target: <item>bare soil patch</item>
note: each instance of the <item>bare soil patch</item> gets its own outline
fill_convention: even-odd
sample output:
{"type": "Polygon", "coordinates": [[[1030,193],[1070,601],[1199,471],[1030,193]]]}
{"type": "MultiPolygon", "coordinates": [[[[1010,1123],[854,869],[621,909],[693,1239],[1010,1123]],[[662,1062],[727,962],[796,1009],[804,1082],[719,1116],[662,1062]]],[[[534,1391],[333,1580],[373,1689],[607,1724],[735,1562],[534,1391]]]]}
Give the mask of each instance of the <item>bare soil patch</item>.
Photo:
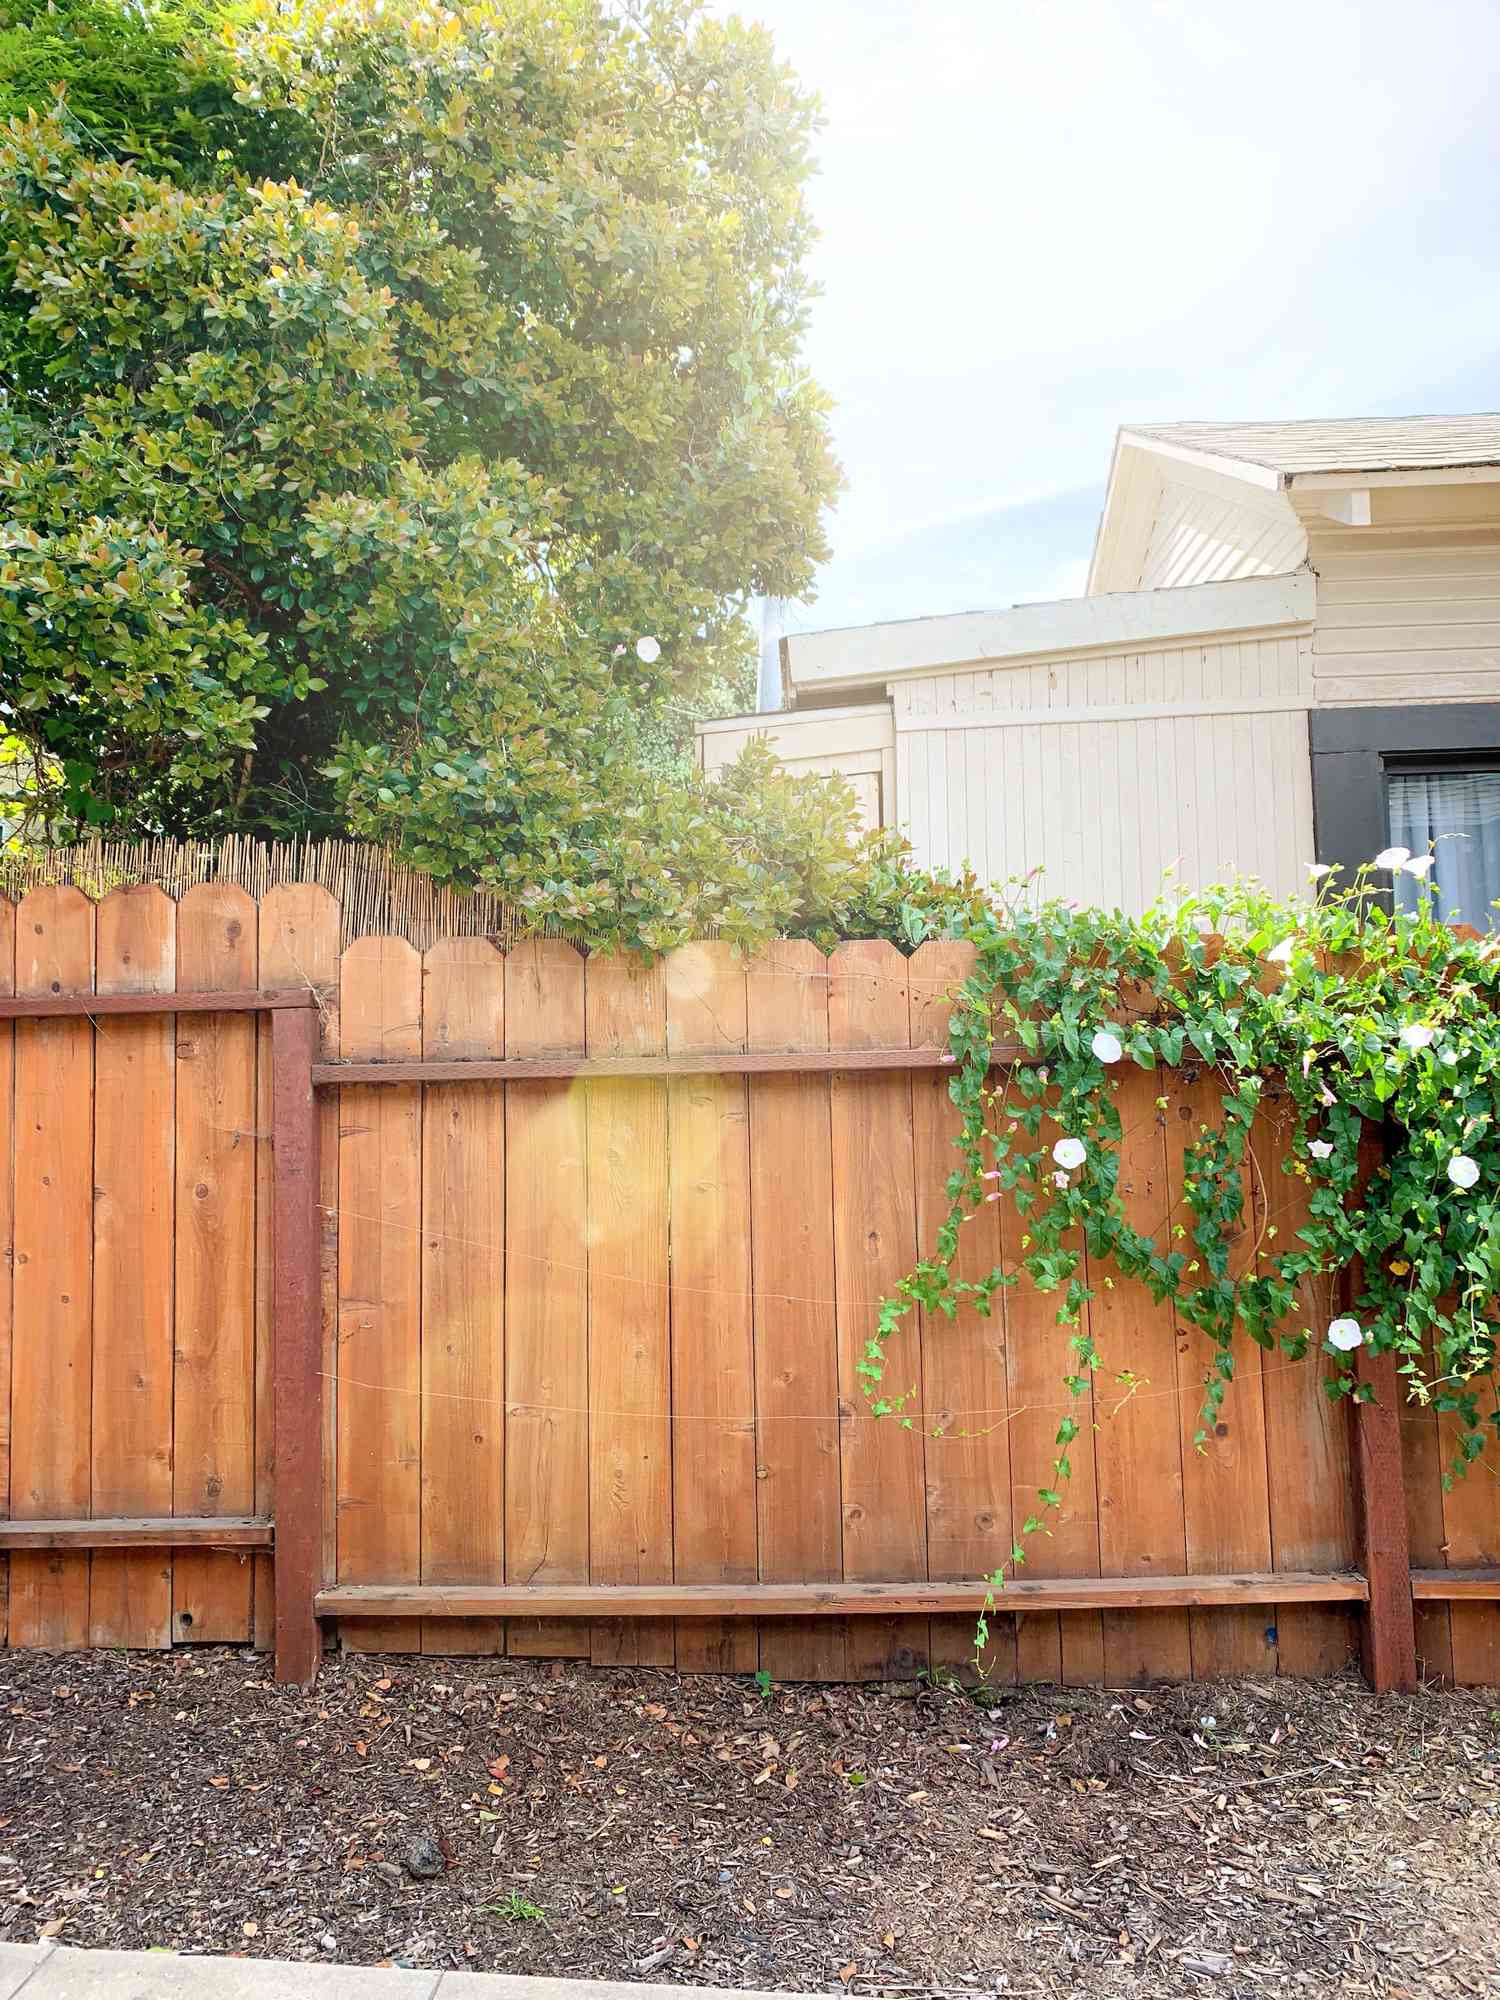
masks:
{"type": "Polygon", "coordinates": [[[752,1683],[505,1660],[331,1657],[311,1696],[274,1688],[264,1658],[207,1649],[150,1655],[3,1655],[0,1666],[0,1937],[63,1943],[889,1995],[1463,1995],[1500,1993],[1500,1733],[1494,1696],[1464,1692],[1377,1701],[1354,1683],[1253,1682],[1146,1691],[1000,1690],[989,1710],[958,1689],[757,1689],[752,1683]]]}

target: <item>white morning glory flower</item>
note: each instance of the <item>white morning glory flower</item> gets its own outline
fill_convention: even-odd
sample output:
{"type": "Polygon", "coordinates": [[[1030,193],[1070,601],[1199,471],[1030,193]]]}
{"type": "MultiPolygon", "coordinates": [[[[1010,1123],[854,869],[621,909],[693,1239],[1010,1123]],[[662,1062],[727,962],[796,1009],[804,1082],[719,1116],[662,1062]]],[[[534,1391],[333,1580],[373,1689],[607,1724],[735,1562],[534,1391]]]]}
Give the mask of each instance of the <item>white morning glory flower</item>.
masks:
{"type": "Polygon", "coordinates": [[[1317,881],[1332,872],[1332,864],[1314,862],[1305,864],[1308,877],[1310,881],[1317,881]]]}
{"type": "Polygon", "coordinates": [[[1326,1108],[1331,1108],[1338,1102],[1334,1093],[1325,1086],[1320,1093],[1320,1103],[1326,1108]]]}
{"type": "Polygon", "coordinates": [[[1430,854],[1413,856],[1401,864],[1401,871],[1419,879],[1424,878],[1434,866],[1434,856],[1430,854]]]}
{"type": "Polygon", "coordinates": [[[1070,1184],[1069,1176],[1067,1172],[1060,1169],[1052,1175],[1054,1186],[1060,1189],[1067,1189],[1070,1184]]]}
{"type": "Polygon", "coordinates": [[[1323,1140],[1313,1140],[1308,1142],[1308,1152],[1314,1159],[1325,1160],[1332,1155],[1334,1148],[1330,1142],[1323,1140]]]}
{"type": "Polygon", "coordinates": [[[1289,936],[1271,948],[1265,955],[1267,962],[1284,965],[1289,962],[1295,943],[1294,937],[1289,936]]]}
{"type": "Polygon", "coordinates": [[[638,658],[645,664],[652,664],[659,658],[661,650],[660,643],[655,637],[640,637],[636,643],[635,650],[638,658]]]}
{"type": "Polygon", "coordinates": [[[1327,1331],[1327,1339],[1330,1346],[1341,1352],[1352,1351],[1363,1344],[1364,1334],[1357,1321],[1351,1317],[1342,1317],[1332,1320],[1327,1331]]]}
{"type": "Polygon", "coordinates": [[[1052,1156],[1057,1165],[1064,1170],[1071,1170],[1082,1166],[1087,1156],[1087,1149],[1084,1142],[1074,1137],[1064,1137],[1056,1142],[1052,1150],[1052,1156]]]}
{"type": "Polygon", "coordinates": [[[1480,1170],[1477,1162],[1469,1156],[1462,1154],[1455,1154],[1449,1161],[1446,1169],[1448,1178],[1453,1185],[1461,1190],[1471,1189],[1480,1179],[1480,1170]]]}
{"type": "Polygon", "coordinates": [[[1112,1032],[1101,1029],[1094,1034],[1091,1040],[1091,1050],[1096,1059],[1107,1065],[1119,1062],[1123,1055],[1123,1046],[1119,1038],[1112,1032]]]}
{"type": "Polygon", "coordinates": [[[1400,1031],[1400,1040],[1406,1048],[1415,1051],[1428,1047],[1435,1038],[1435,1030],[1425,1023],[1407,1023],[1400,1031]]]}
{"type": "Polygon", "coordinates": [[[1403,846],[1391,846],[1380,851],[1374,858],[1372,865],[1378,869],[1391,870],[1399,870],[1410,858],[1410,850],[1403,846]]]}

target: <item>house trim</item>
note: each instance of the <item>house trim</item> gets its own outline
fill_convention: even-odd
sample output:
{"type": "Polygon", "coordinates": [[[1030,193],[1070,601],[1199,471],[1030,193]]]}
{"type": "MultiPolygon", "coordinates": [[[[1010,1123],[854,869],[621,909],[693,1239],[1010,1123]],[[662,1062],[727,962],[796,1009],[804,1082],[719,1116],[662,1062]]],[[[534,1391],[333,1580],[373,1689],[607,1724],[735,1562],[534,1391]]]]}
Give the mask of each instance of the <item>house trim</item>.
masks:
{"type": "Polygon", "coordinates": [[[789,636],[781,641],[789,680],[793,690],[867,685],[1000,662],[1016,663],[1138,649],[1232,633],[1240,637],[1311,626],[1315,608],[1315,578],[1305,570],[1285,575],[1019,606],[1003,612],[971,613],[789,636]]]}

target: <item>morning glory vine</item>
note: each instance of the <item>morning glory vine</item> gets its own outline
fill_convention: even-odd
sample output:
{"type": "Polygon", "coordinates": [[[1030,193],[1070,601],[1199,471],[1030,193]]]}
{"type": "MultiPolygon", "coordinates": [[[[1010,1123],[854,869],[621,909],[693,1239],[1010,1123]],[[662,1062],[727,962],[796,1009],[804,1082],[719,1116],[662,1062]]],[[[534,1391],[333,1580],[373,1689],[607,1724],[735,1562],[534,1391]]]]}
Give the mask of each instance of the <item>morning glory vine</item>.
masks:
{"type": "MultiPolygon", "coordinates": [[[[904,1397],[883,1390],[886,1343],[913,1307],[951,1319],[965,1302],[986,1314],[1023,1273],[1039,1291],[1055,1293],[1067,1350],[1061,1379],[1080,1398],[1103,1363],[1090,1330],[1089,1303],[1119,1276],[1138,1280],[1212,1340],[1196,1443],[1204,1449],[1234,1379],[1236,1352],[1245,1338],[1295,1359],[1321,1349],[1330,1397],[1371,1396],[1354,1363],[1358,1349],[1392,1354],[1402,1394],[1457,1420],[1450,1482],[1500,1429],[1500,941],[1442,921],[1430,857],[1391,848],[1341,888],[1327,866],[1309,868],[1315,899],[1279,901],[1245,882],[1159,903],[1139,918],[1051,903],[982,907],[963,922],[977,961],[956,996],[950,1025],[951,1095],[962,1116],[947,1211],[931,1251],[884,1302],[861,1367],[876,1410],[911,1424],[904,1397]],[[1124,1064],[1171,1071],[1192,1062],[1217,1091],[1220,1116],[1201,1121],[1184,1151],[1183,1201],[1155,1236],[1131,1225],[1119,1190],[1121,1124],[1114,1093],[1124,1064]],[[1306,1215],[1289,1242],[1265,1226],[1257,1257],[1237,1260],[1260,1110],[1275,1101],[1291,1126],[1280,1169],[1306,1183],[1306,1215]],[[1024,1228],[1016,1260],[969,1279],[956,1269],[962,1233],[988,1200],[1011,1199],[1024,1228]],[[1391,909],[1380,892],[1394,870],[1421,884],[1415,909],[1391,909]],[[1301,1304],[1310,1294],[1330,1302],[1315,1321],[1301,1304]],[[1002,1044],[1019,1056],[991,1066],[1002,1044]]],[[[1052,1475],[992,1581],[998,1585],[1059,1501],[1080,1419],[1059,1424],[1052,1475]]]]}

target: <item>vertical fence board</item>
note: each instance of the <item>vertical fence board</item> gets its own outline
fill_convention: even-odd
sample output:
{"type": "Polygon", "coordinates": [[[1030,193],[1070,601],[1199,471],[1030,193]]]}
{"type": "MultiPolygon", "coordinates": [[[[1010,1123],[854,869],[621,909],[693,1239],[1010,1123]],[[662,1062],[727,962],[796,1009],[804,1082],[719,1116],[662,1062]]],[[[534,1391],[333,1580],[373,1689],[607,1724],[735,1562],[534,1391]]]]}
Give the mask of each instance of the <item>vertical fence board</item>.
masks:
{"type": "MultiPolygon", "coordinates": [[[[11,1400],[12,1504],[16,1518],[87,1517],[91,1501],[92,1303],[93,1029],[87,1019],[22,1022],[16,1028],[15,1321],[11,1400]]],[[[77,889],[47,886],[24,897],[16,916],[16,985],[22,995],[91,992],[94,984],[95,911],[77,889]]],[[[13,1555],[11,1566],[10,1644],[67,1650],[88,1644],[90,1559],[86,1554],[13,1555]]]]}
{"type": "MultiPolygon", "coordinates": [[[[1447,1566],[1442,1484],[1443,1454],[1436,1411],[1403,1397],[1399,1407],[1402,1429],[1402,1456],[1411,1562],[1419,1568],[1440,1569],[1447,1566]]],[[[1451,1605],[1440,1601],[1418,1601],[1413,1606],[1419,1667],[1424,1679],[1451,1683],[1454,1678],[1451,1605]]]]}
{"type": "MultiPolygon", "coordinates": [[[[761,1580],[770,1582],[835,1582],[843,1575],[829,1081],[823,1074],[762,1075],[750,1079],[750,1152],[758,1536],[761,1580]]],[[[827,1047],[829,966],[812,942],[789,941],[768,945],[747,967],[747,1039],[752,1051],[827,1047]]],[[[840,1679],[847,1669],[847,1620],[768,1620],[760,1635],[761,1667],[775,1679],[840,1679]]]]}
{"type": "MultiPolygon", "coordinates": [[[[1500,1473],[1500,1444],[1491,1428],[1483,1457],[1468,1467],[1441,1498],[1448,1565],[1454,1568],[1500,1564],[1500,1509],[1496,1481],[1500,1473]]],[[[1500,1604],[1485,1601],[1455,1602],[1450,1607],[1453,1680],[1460,1686],[1500,1686],[1500,1604]]],[[[1455,1418],[1443,1417],[1439,1431],[1443,1464],[1452,1463],[1458,1442],[1459,1426],[1455,1418]]]]}
{"type": "MultiPolygon", "coordinates": [[[[1262,1349],[1240,1330],[1234,1340],[1235,1373],[1212,1436],[1201,1449],[1195,1443],[1206,1378],[1215,1361],[1213,1343],[1201,1330],[1184,1325],[1177,1328],[1179,1411],[1186,1519],[1186,1569],[1195,1575],[1271,1569],[1270,1505],[1267,1484],[1262,1349]]],[[[1193,1610],[1189,1613],[1192,1677],[1205,1680],[1276,1670],[1276,1651],[1268,1635],[1275,1629],[1263,1607],[1193,1610]]],[[[1192,1069],[1176,1074],[1167,1087],[1168,1200],[1172,1222],[1190,1233],[1176,1245],[1191,1255],[1192,1219],[1184,1190],[1187,1151],[1207,1129],[1223,1127],[1222,1095],[1214,1078],[1192,1069]]],[[[1246,1186],[1241,1237],[1230,1249],[1229,1271],[1239,1277],[1255,1255],[1255,1209],[1246,1186]]]]}
{"type": "MultiPolygon", "coordinates": [[[[259,920],[260,979],[268,989],[314,988],[319,995],[320,1053],[325,1061],[339,1056],[338,996],[340,911],[332,894],[317,884],[291,884],[274,887],[261,900],[259,920]]],[[[257,1513],[274,1514],[274,1253],[275,1161],[271,1136],[274,1111],[273,1022],[263,1015],[257,1029],[256,1351],[255,1368],[255,1501],[257,1513]]],[[[322,1300],[322,1486],[324,1501],[321,1572],[330,1581],[337,1575],[337,1490],[336,1469],[338,1285],[339,1093],[329,1090],[318,1095],[319,1286],[322,1300]]],[[[258,1555],[253,1566],[255,1643],[265,1649],[273,1643],[275,1620],[273,1559],[258,1555]]]]}
{"type": "MultiPolygon", "coordinates": [[[[757,1559],[747,1079],[733,1075],[678,1078],[669,1085],[672,1431],[674,1574],[677,1582],[755,1582],[757,1559]]],[[[724,942],[701,942],[675,950],[664,962],[667,1043],[669,1054],[745,1048],[746,979],[743,961],[724,942]]],[[[679,1670],[753,1673],[758,1659],[755,1627],[747,1620],[677,1620],[676,1657],[679,1670]]]]}
{"type": "MultiPolygon", "coordinates": [[[[15,1044],[14,1023],[0,1024],[0,1252],[4,1252],[0,1267],[0,1514],[9,1519],[12,1511],[11,1478],[11,1407],[15,1241],[15,1044]]],[[[15,988],[15,907],[6,899],[0,898],[0,993],[13,995],[15,988]]],[[[9,1561],[0,1562],[0,1643],[8,1637],[9,1601],[9,1561]]]]}
{"type": "MultiPolygon", "coordinates": [[[[504,1441],[504,1102],[501,1084],[427,1085],[423,1107],[422,1366],[422,1580],[449,1583],[499,1582],[503,1577],[504,1441]]],[[[505,965],[489,940],[456,938],[440,941],[424,955],[421,1048],[429,1059],[505,1056],[505,965]]],[[[504,1626],[497,1620],[428,1619],[422,1626],[422,1650],[434,1654],[476,1654],[503,1651],[504,1626]]]]}
{"type": "MultiPolygon", "coordinates": [[[[909,1073],[834,1073],[831,1090],[835,1248],[845,1576],[860,1582],[927,1575],[924,1433],[918,1424],[908,1431],[896,1419],[875,1417],[860,1368],[876,1325],[880,1301],[910,1269],[916,1255],[912,1105],[909,1073]]],[[[876,941],[841,945],[830,957],[829,1033],[834,1049],[906,1046],[910,1032],[907,964],[892,944],[876,941]]],[[[930,1625],[923,1617],[857,1619],[848,1636],[849,1670],[855,1679],[908,1675],[930,1659],[930,1625]]],[[[905,1396],[911,1409],[920,1410],[922,1367],[920,1331],[910,1315],[887,1345],[881,1397],[905,1396]]]]}
{"type": "MultiPolygon", "coordinates": [[[[966,1304],[952,1322],[940,1314],[922,1319],[922,1404],[928,1436],[925,1445],[929,1568],[933,1578],[961,1580],[991,1575],[1007,1559],[1011,1543],[1010,1459],[1002,1292],[988,1319],[966,1304]]],[[[925,1256],[949,1210],[946,1182],[960,1162],[954,1143],[962,1118],[951,1097],[952,1072],[936,1071],[912,1076],[918,1251],[925,1256]]],[[[966,943],[929,941],[909,961],[911,1045],[946,1047],[954,993],[973,967],[974,951],[966,943]]],[[[960,1277],[974,1282],[1003,1261],[998,1203],[984,1202],[961,1230],[957,1267],[960,1277]]],[[[963,1671],[976,1660],[976,1620],[971,1617],[932,1617],[932,1664],[963,1671]]],[[[978,1666],[985,1679],[1011,1683],[1016,1675],[1016,1623],[1001,1605],[990,1621],[992,1637],[978,1666]]]]}
{"type": "MultiPolygon", "coordinates": [[[[255,1509],[255,1403],[256,1022],[252,1015],[180,1015],[177,1030],[175,1310],[173,1401],[173,1512],[186,1515],[249,1514],[255,1509]]],[[[176,906],[178,991],[249,990],[258,984],[258,911],[252,898],[235,885],[216,883],[191,887],[176,906]]],[[[173,1560],[173,1636],[188,1640],[244,1641],[252,1637],[252,1563],[238,1553],[183,1550],[173,1560]]]]}
{"type": "MultiPolygon", "coordinates": [[[[588,1092],[580,1081],[558,1081],[513,1088],[506,1092],[505,1303],[506,1320],[505,1579],[515,1584],[580,1583],[589,1577],[589,1344],[586,1240],[588,1092]]],[[[585,963],[579,952],[561,941],[538,939],[519,944],[505,963],[506,1038],[511,1056],[582,1055],[585,1047],[585,963]]],[[[583,1620],[510,1620],[506,1643],[513,1656],[588,1656],[590,1628],[583,1620]]]]}
{"type": "MultiPolygon", "coordinates": [[[[1186,1563],[1176,1338],[1169,1304],[1157,1304],[1142,1281],[1094,1272],[1093,1328],[1103,1361],[1096,1381],[1097,1451],[1101,1567],[1104,1574],[1136,1576],[1183,1573],[1186,1563]],[[1111,1379],[1127,1371],[1132,1380],[1123,1386],[1111,1379]]],[[[1119,1149],[1119,1192],[1126,1223],[1154,1237],[1162,1232],[1171,1203],[1167,1183],[1165,1122],[1155,1098],[1174,1089],[1175,1078],[1138,1071],[1118,1076],[1117,1102],[1124,1130],[1119,1149]]],[[[1105,1680],[1110,1686],[1190,1677],[1188,1615],[1181,1609],[1104,1615],[1105,1680]]]]}
{"type": "MultiPolygon", "coordinates": [[[[338,1574],[340,1582],[418,1581],[420,1574],[421,1393],[420,1327],[421,1227],[421,1086],[347,1087],[341,1094],[339,1147],[338,1574]]],[[[343,954],[340,972],[340,1037],[345,1058],[412,1059],[420,1053],[421,965],[415,950],[399,938],[358,939],[343,954]]],[[[417,1636],[409,1622],[369,1620],[345,1624],[343,1643],[356,1651],[410,1650],[417,1636]]]]}
{"type": "MultiPolygon", "coordinates": [[[[588,1124],[588,1214],[590,1410],[590,1577],[596,1583],[646,1583],[672,1580],[672,1535],[666,1090],[661,1082],[612,1080],[591,1084],[588,1124]]],[[[586,1037],[590,1055],[665,1053],[664,983],[661,965],[594,956],[586,969],[586,1037]]],[[[591,1651],[595,1664],[673,1664],[673,1629],[666,1621],[613,1620],[594,1622],[591,1651]]]]}
{"type": "MultiPolygon", "coordinates": [[[[174,1200],[174,1020],[164,1015],[138,1018],[106,1017],[96,1025],[94,1166],[92,1510],[96,1515],[168,1514],[172,1506],[173,1242],[174,1200]]],[[[175,985],[175,907],[163,891],[145,887],[113,891],[97,909],[97,982],[100,992],[164,992],[175,985]]],[[[165,1551],[96,1552],[90,1585],[90,1640],[95,1645],[165,1647],[171,1643],[171,1558],[165,1551]]]]}
{"type": "MultiPolygon", "coordinates": [[[[1355,1538],[1347,1416],[1324,1394],[1325,1363],[1317,1348],[1333,1312],[1329,1285],[1304,1283],[1288,1332],[1305,1325],[1314,1339],[1305,1361],[1291,1361],[1283,1351],[1268,1357],[1263,1371],[1267,1432],[1267,1461],[1274,1569],[1331,1571],[1355,1566],[1355,1538]]],[[[1307,1184],[1300,1176],[1283,1173],[1280,1164],[1290,1155],[1291,1129],[1286,1103],[1273,1100],[1258,1113],[1251,1131],[1258,1199],[1264,1202],[1259,1254],[1267,1259],[1292,1245],[1308,1214],[1307,1184]]],[[[1336,1672],[1349,1662],[1355,1639],[1350,1617],[1337,1606],[1291,1605],[1277,1607],[1276,1627],[1279,1670],[1303,1677],[1336,1672]]]]}

